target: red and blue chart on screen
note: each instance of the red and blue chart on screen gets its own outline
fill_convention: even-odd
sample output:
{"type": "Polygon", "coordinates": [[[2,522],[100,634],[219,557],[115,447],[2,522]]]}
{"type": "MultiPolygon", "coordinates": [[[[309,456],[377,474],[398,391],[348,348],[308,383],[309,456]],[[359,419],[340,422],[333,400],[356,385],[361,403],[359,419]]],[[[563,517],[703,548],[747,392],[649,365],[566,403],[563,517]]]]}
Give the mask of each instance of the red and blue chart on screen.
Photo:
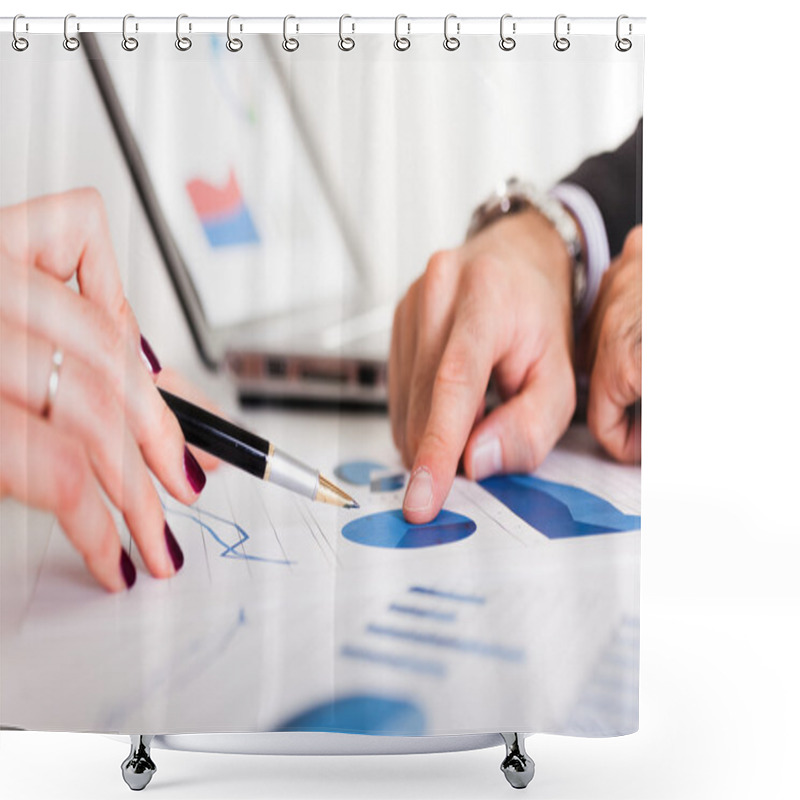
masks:
{"type": "Polygon", "coordinates": [[[230,169],[226,183],[220,187],[200,178],[195,178],[187,182],[186,187],[193,207],[200,222],[208,244],[213,248],[218,248],[259,243],[260,239],[248,207],[242,195],[234,170],[230,169]]]}

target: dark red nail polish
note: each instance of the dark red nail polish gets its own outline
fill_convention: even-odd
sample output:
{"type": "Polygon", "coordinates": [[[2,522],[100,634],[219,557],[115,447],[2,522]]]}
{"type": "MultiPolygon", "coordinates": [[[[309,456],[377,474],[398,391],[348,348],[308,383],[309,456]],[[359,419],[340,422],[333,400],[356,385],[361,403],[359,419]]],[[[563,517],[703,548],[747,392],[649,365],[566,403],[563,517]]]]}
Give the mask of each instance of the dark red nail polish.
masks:
{"type": "Polygon", "coordinates": [[[150,370],[153,375],[157,375],[162,369],[159,361],[151,347],[144,336],[140,336],[140,347],[142,355],[150,370]]]}
{"type": "Polygon", "coordinates": [[[165,521],[164,528],[166,541],[168,550],[174,565],[176,571],[180,570],[184,562],[184,555],[178,543],[166,522],[165,521]]]}
{"type": "Polygon", "coordinates": [[[120,559],[120,568],[127,587],[129,589],[133,586],[136,580],[136,569],[129,555],[125,549],[122,549],[120,559]]]}
{"type": "Polygon", "coordinates": [[[196,494],[200,493],[204,487],[206,482],[206,476],[200,465],[186,446],[184,449],[184,463],[185,473],[190,484],[193,490],[196,494]]]}

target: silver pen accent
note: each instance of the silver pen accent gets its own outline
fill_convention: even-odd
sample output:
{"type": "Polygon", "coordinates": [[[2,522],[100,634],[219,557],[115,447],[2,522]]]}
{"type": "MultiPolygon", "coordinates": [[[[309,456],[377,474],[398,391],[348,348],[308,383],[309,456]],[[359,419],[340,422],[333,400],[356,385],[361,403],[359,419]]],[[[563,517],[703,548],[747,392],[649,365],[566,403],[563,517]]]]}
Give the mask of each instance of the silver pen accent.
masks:
{"type": "Polygon", "coordinates": [[[178,420],[187,443],[192,444],[241,469],[265,481],[269,481],[316,501],[323,502],[350,509],[360,507],[355,500],[315,470],[289,455],[276,449],[271,442],[169,392],[159,389],[161,395],[178,420]]]}
{"type": "Polygon", "coordinates": [[[317,471],[301,462],[297,459],[277,449],[270,445],[264,472],[264,480],[283,487],[289,490],[319,502],[324,502],[346,508],[359,508],[358,503],[351,497],[324,477],[317,471]]]}

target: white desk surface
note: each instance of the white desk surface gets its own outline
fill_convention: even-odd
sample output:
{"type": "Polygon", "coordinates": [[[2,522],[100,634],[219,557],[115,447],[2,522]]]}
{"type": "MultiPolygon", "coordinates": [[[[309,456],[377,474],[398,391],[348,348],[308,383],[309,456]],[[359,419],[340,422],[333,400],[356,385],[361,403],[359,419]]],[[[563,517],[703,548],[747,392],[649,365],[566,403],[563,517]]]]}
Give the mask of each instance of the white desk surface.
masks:
{"type": "MultiPolygon", "coordinates": [[[[477,534],[457,543],[402,551],[353,543],[340,534],[348,512],[310,503],[225,466],[212,475],[194,511],[165,498],[166,515],[187,557],[182,572],[168,582],[150,578],[134,549],[139,575],[132,592],[110,597],[95,585],[77,554],[50,518],[5,501],[2,507],[2,615],[3,723],[32,729],[170,733],[270,730],[297,711],[335,696],[369,693],[412,699],[428,734],[539,729],[592,733],[635,730],[638,645],[638,531],[549,541],[481,488],[459,477],[445,507],[477,521],[477,534]],[[458,621],[442,632],[434,620],[410,626],[429,644],[446,644],[447,657],[431,658],[431,649],[403,639],[409,631],[389,611],[407,600],[411,584],[437,587],[449,594],[479,596],[481,605],[458,609],[458,621]],[[633,701],[610,698],[576,722],[574,709],[601,659],[615,663],[625,659],[617,678],[633,701]],[[229,548],[242,529],[250,531],[247,559],[229,548]],[[233,536],[213,531],[222,516],[237,523],[233,536]]],[[[390,466],[397,464],[385,416],[273,411],[240,413],[256,431],[322,467],[330,475],[335,463],[367,457],[390,466]]],[[[614,501],[623,512],[637,514],[639,471],[606,462],[581,428],[571,432],[538,473],[545,479],[576,482],[614,501]]],[[[375,495],[366,487],[350,487],[368,515],[399,507],[403,490],[375,495]]]]}

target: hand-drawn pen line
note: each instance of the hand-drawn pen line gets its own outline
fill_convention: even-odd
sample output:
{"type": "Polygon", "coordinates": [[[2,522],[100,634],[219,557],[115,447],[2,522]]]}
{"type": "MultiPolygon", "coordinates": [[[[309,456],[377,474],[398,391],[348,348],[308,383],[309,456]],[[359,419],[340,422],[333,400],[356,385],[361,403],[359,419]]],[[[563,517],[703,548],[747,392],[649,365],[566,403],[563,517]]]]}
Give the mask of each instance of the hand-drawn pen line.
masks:
{"type": "Polygon", "coordinates": [[[336,550],[326,535],[315,516],[312,509],[308,508],[307,512],[313,523],[316,527],[328,548],[331,552],[337,564],[341,566],[340,558],[336,550]]]}
{"type": "MultiPolygon", "coordinates": [[[[225,494],[226,502],[230,515],[230,521],[235,527],[239,531],[243,534],[245,533],[238,523],[236,517],[236,513],[232,501],[232,497],[227,476],[223,473],[226,489],[225,494]]],[[[245,545],[246,539],[241,542],[241,548],[238,552],[242,555],[236,557],[242,558],[245,562],[245,565],[249,576],[252,580],[253,576],[251,569],[249,556],[245,545]]]]}
{"type": "Polygon", "coordinates": [[[143,688],[131,696],[127,696],[117,707],[110,710],[106,719],[104,729],[113,730],[123,728],[132,713],[141,712],[143,706],[160,692],[173,689],[185,689],[187,684],[205,672],[216,659],[220,658],[234,640],[241,627],[247,624],[247,620],[244,607],[240,607],[236,620],[232,625],[227,625],[219,633],[209,637],[207,632],[189,642],[186,647],[165,665],[156,668],[144,681],[143,688]]]}
{"type": "Polygon", "coordinates": [[[309,523],[303,512],[302,506],[298,498],[293,497],[293,502],[298,514],[310,532],[312,538],[319,549],[324,559],[330,563],[330,557],[319,540],[317,535],[313,528],[309,523]]]}
{"type": "Polygon", "coordinates": [[[280,537],[269,512],[262,493],[260,492],[256,492],[257,497],[275,537],[282,554],[288,561],[288,556],[285,549],[282,544],[280,537]]]}
{"type": "MultiPolygon", "coordinates": [[[[44,568],[46,558],[42,557],[39,562],[34,581],[34,587],[29,596],[23,620],[29,617],[34,600],[37,594],[38,587],[44,568]]],[[[47,536],[47,542],[42,552],[46,554],[50,547],[55,529],[59,525],[58,520],[54,517],[47,536]]],[[[132,542],[132,538],[129,533],[128,555],[130,553],[132,542]]]]}
{"type": "Polygon", "coordinates": [[[298,498],[293,498],[298,512],[306,525],[320,550],[327,561],[332,564],[340,562],[335,552],[314,518],[301,502],[298,498]],[[307,514],[311,516],[313,523],[309,521],[307,514]]]}
{"type": "Polygon", "coordinates": [[[205,531],[198,521],[198,525],[200,525],[201,539],[203,546],[209,583],[213,582],[212,578],[212,574],[210,561],[208,548],[206,540],[205,531]]]}
{"type": "Polygon", "coordinates": [[[219,557],[286,565],[290,565],[295,562],[283,559],[277,559],[251,555],[238,550],[251,538],[247,532],[236,523],[207,511],[197,508],[195,513],[175,509],[164,506],[167,512],[179,516],[196,521],[223,549],[219,557]],[[230,545],[222,539],[210,525],[203,521],[201,515],[235,528],[241,538],[236,542],[230,545]]]}

